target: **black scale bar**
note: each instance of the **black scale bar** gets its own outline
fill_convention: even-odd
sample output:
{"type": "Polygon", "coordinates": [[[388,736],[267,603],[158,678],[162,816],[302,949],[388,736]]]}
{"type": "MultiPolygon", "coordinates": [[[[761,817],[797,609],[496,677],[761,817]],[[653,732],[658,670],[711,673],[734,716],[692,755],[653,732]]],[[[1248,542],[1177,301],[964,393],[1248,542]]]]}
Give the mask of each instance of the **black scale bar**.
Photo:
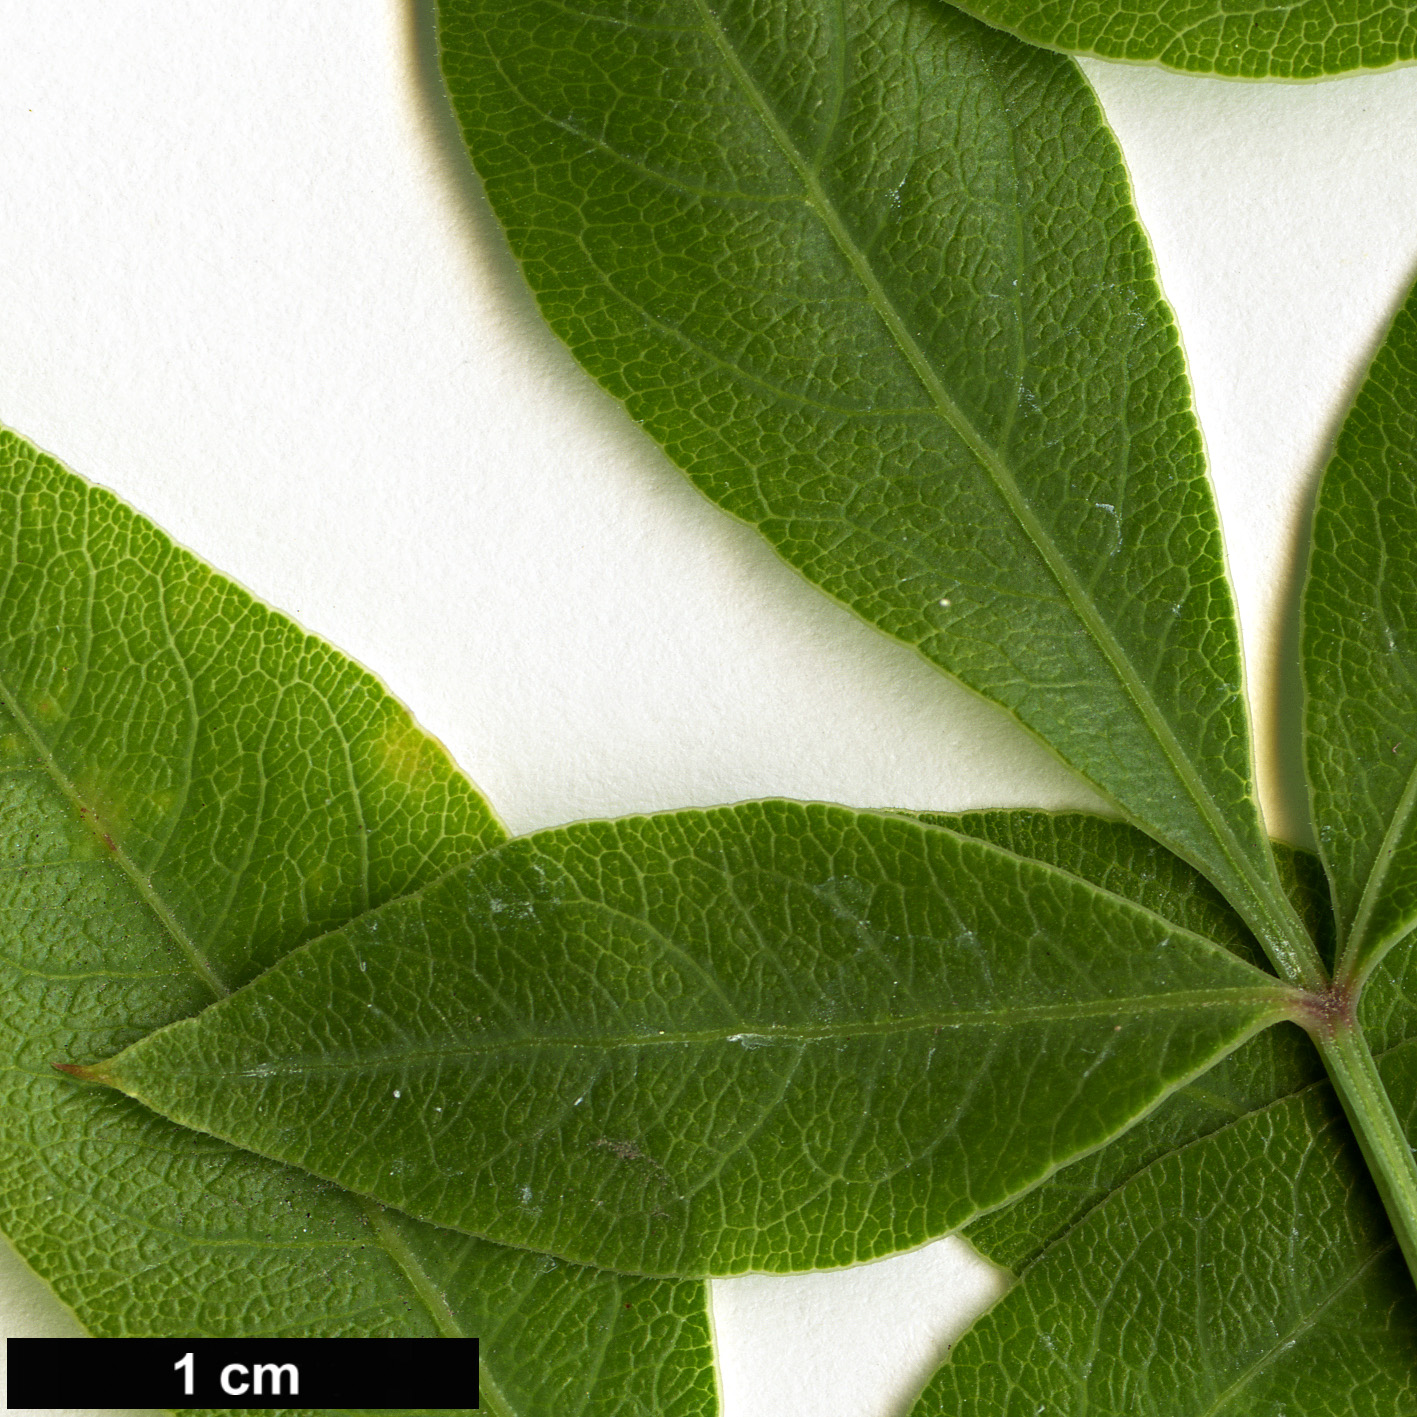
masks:
{"type": "Polygon", "coordinates": [[[223,1408],[227,1409],[322,1408],[407,1410],[474,1409],[479,1403],[477,1339],[36,1339],[10,1338],[7,1342],[9,1408],[223,1408]]]}

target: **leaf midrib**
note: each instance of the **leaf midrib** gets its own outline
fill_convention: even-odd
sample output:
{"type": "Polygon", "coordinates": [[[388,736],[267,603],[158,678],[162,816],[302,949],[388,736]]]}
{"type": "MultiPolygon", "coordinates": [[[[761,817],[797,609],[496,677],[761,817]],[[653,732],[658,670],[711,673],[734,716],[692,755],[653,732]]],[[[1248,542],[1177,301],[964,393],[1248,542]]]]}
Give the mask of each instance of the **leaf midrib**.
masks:
{"type": "MultiPolygon", "coordinates": [[[[1234,873],[1247,884],[1257,901],[1272,913],[1276,896],[1271,883],[1256,869],[1205,787],[1154,699],[1112,633],[1095,604],[1024,497],[1013,474],[950,395],[851,234],[818,177],[747,70],[719,20],[704,0],[693,0],[704,25],[724,61],[804,187],[809,202],[868,294],[869,300],[941,416],[949,424],[990,477],[1012,514],[1040,553],[1066,599],[1096,642],[1234,873]]],[[[1179,843],[1166,844],[1205,873],[1206,867],[1179,843]]],[[[1087,778],[1130,818],[1132,814],[1106,788],[1087,778]]],[[[1272,940],[1276,921],[1264,918],[1262,937],[1272,940]]]]}
{"type": "Polygon", "coordinates": [[[1309,1330],[1315,1326],[1326,1312],[1374,1266],[1397,1246],[1394,1237],[1381,1245],[1346,1277],[1308,1313],[1300,1317],[1283,1335],[1278,1337],[1197,1417],[1216,1417],[1231,1398],[1241,1392],[1284,1353],[1297,1344],[1309,1330]]]}
{"type": "Polygon", "coordinates": [[[350,1192],[351,1196],[358,1204],[381,1246],[405,1277],[444,1338],[467,1337],[447,1300],[409,1248],[386,1213],[386,1208],[370,1198],[350,1192]]]}
{"type": "MultiPolygon", "coordinates": [[[[110,857],[122,870],[141,900],[153,913],[187,958],[193,970],[217,1000],[227,997],[231,992],[210,961],[181,924],[147,877],[138,868],[121,845],[115,843],[110,857]]],[[[74,784],[60,768],[52,753],[7,685],[0,679],[0,701],[20,726],[33,750],[41,761],[49,777],[82,819],[84,812],[94,811],[80,796],[74,784]]]]}
{"type": "Polygon", "coordinates": [[[1336,972],[1337,977],[1344,978],[1351,970],[1359,979],[1365,978],[1390,949],[1410,932],[1417,923],[1417,917],[1390,931],[1368,948],[1366,938],[1383,887],[1402,838],[1417,808],[1417,762],[1415,762],[1384,836],[1366,882],[1354,920],[1349,940],[1343,951],[1336,972]]]}
{"type": "Polygon", "coordinates": [[[1268,1007],[1276,1020],[1287,1017],[1293,1006],[1292,992],[1282,987],[1182,991],[1117,1000],[1092,1000],[1071,1004],[1038,1005],[1012,1010],[944,1011],[907,1018],[834,1025],[770,1026],[726,1025],[717,1029],[666,1031],[618,1036],[572,1034],[491,1039],[481,1046],[459,1041],[458,1046],[370,1050],[344,1058],[339,1055],[277,1063],[259,1063],[243,1069],[183,1065],[183,1080],[280,1077],[322,1072],[362,1071],[421,1063],[446,1063],[504,1054],[563,1048],[602,1052],[655,1047],[738,1043],[748,1052],[760,1046],[804,1046],[814,1043],[992,1025],[1005,1029],[1033,1022],[1142,1018],[1149,1015],[1231,1007],[1268,1007]]]}
{"type": "MultiPolygon", "coordinates": [[[[1096,1212],[1108,1204],[1122,1190],[1177,1155],[1209,1143],[1222,1134],[1242,1124],[1249,1118],[1274,1110],[1295,1099],[1332,1086],[1325,1076],[1295,1087],[1253,1107],[1237,1107],[1228,1103],[1224,1109],[1232,1114],[1212,1129],[1177,1145],[1169,1145],[1087,1205],[1041,1246],[1018,1274],[1020,1280],[1059,1247],[1096,1212]]],[[[1401,1049],[1417,1045],[1417,1031],[1385,1048],[1373,1051],[1375,1060],[1380,1062],[1401,1049]]],[[[1187,1092],[1205,1092],[1189,1083],[1175,1090],[1174,1095],[1187,1092]]]]}

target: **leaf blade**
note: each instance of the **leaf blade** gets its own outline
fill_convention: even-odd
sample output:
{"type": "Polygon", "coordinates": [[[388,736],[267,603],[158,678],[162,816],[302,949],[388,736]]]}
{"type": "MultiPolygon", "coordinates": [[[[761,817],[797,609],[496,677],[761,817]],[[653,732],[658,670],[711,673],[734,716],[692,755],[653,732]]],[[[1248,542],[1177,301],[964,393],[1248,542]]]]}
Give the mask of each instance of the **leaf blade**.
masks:
{"type": "Polygon", "coordinates": [[[1312,0],[1291,4],[1259,3],[1242,10],[1201,12],[1170,0],[1147,7],[1119,0],[1081,12],[1044,0],[971,0],[963,9],[1036,45],[1105,59],[1158,64],[1177,71],[1250,79],[1302,80],[1355,71],[1389,68],[1417,58],[1417,34],[1409,14],[1366,2],[1342,8],[1312,0]]]}
{"type": "Polygon", "coordinates": [[[912,1410],[912,1417],[971,1412],[1034,1413],[1041,1401],[1105,1414],[1138,1413],[1178,1417],[1292,1409],[1316,1413],[1406,1413],[1417,1401],[1410,1356],[1417,1333],[1411,1314],[1411,1283],[1335,1100],[1322,1084],[1255,1112],[1158,1161],[1130,1179],[1030,1268],[1021,1282],[963,1338],[912,1410]]]}
{"type": "Polygon", "coordinates": [[[1005,708],[1129,813],[1229,892],[1272,949],[1305,952],[1275,881],[1254,802],[1237,630],[1179,344],[1129,201],[1120,158],[1090,94],[1071,66],[911,0],[858,0],[840,9],[810,0],[766,18],[741,5],[614,6],[590,16],[533,0],[507,7],[462,0],[440,9],[443,67],[471,155],[548,320],[595,377],[615,393],[708,497],[760,530],[788,562],[856,613],[1005,708]]]}
{"type": "Polygon", "coordinates": [[[92,1072],[181,1122],[306,1168],[440,1224],[633,1272],[694,1274],[832,1266],[915,1245],[1026,1188],[1067,1158],[1098,1145],[1287,1008],[1283,987],[1230,953],[1082,882],[936,827],[842,808],[769,802],[567,827],[511,843],[422,894],[311,944],[202,1017],[153,1035],[92,1072]],[[321,1137],[300,1124],[313,1106],[323,1120],[321,1137]]]}
{"type": "Polygon", "coordinates": [[[1305,764],[1322,855],[1332,883],[1347,977],[1361,979],[1417,921],[1417,638],[1417,561],[1411,553],[1411,531],[1417,527],[1417,503],[1411,494],[1416,428],[1409,401],[1417,383],[1417,298],[1410,294],[1398,312],[1340,431],[1333,457],[1323,475],[1314,513],[1312,546],[1301,611],[1301,662],[1305,688],[1305,764]]]}
{"type": "Polygon", "coordinates": [[[219,576],[103,490],[89,485],[7,432],[0,432],[5,525],[11,530],[0,590],[0,688],[25,738],[103,846],[182,946],[229,989],[243,982],[292,945],[427,880],[507,836],[484,800],[375,678],[219,576]],[[415,810],[447,829],[421,842],[414,833],[415,810]],[[280,770],[291,761],[309,765],[303,783],[280,770]],[[297,812],[303,831],[290,833],[297,812]]]}

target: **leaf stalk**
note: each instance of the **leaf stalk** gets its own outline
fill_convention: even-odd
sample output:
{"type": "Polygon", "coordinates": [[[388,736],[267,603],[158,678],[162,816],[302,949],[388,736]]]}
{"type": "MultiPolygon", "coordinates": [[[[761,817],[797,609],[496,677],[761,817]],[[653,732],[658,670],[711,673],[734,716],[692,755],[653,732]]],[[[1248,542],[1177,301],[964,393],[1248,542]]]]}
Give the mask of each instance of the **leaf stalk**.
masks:
{"type": "Polygon", "coordinates": [[[1412,1277],[1417,1283],[1417,1163],[1402,1123],[1397,1115],[1356,1015],[1357,992],[1337,986],[1320,995],[1308,995],[1304,1016],[1299,1019],[1313,1037],[1367,1162],[1412,1277]]]}

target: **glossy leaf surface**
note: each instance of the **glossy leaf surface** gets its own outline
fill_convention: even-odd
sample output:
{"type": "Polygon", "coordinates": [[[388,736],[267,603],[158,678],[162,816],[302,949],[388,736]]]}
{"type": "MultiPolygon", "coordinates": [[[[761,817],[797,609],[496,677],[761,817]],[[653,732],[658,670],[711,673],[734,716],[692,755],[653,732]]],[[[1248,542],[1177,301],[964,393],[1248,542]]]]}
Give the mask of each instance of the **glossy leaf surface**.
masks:
{"type": "Polygon", "coordinates": [[[1007,1199],[1065,1161],[1100,1144],[1284,1011],[1278,982],[1226,951],[1082,881],[941,828],[843,808],[770,802],[571,826],[509,843],[422,893],[314,942],[202,1017],[153,1035],[93,1072],[178,1121],[307,1168],[432,1221],[624,1270],[690,1274],[835,1266],[914,1246],[1007,1199]]]}
{"type": "Polygon", "coordinates": [[[1108,59],[1157,63],[1179,71],[1253,79],[1312,79],[1359,69],[1385,68],[1417,58],[1417,16],[1408,4],[1385,5],[1374,0],[1259,0],[1243,5],[1196,4],[1191,0],[1105,0],[1085,8],[1055,0],[972,0],[963,7],[983,20],[1041,46],[1108,59]]]}
{"type": "Polygon", "coordinates": [[[617,1],[588,9],[542,0],[449,0],[439,7],[443,68],[469,151],[547,320],[710,499],[757,528],[787,561],[844,605],[1006,709],[1179,854],[1201,867],[1267,936],[1286,912],[1255,807],[1237,628],[1181,352],[1113,138],[1077,69],[927,0],[617,1]]]}
{"type": "Polygon", "coordinates": [[[1329,872],[1350,969],[1360,975],[1417,922],[1417,299],[1410,295],[1391,327],[1348,416],[1319,490],[1303,609],[1302,667],[1305,685],[1306,763],[1322,856],[1329,872]]]}
{"type": "Polygon", "coordinates": [[[483,1335],[487,1382],[509,1413],[712,1413],[716,1407],[703,1286],[629,1281],[433,1229],[288,1168],[172,1126],[115,1094],[76,1087],[51,1064],[128,1041],[210,1003],[214,977],[235,982],[347,915],[410,890],[505,837],[480,797],[372,677],[205,567],[120,503],[5,433],[0,445],[0,694],[13,709],[0,709],[0,1019],[6,1062],[0,1118],[0,1215],[5,1233],[90,1331],[101,1334],[483,1335]]]}

